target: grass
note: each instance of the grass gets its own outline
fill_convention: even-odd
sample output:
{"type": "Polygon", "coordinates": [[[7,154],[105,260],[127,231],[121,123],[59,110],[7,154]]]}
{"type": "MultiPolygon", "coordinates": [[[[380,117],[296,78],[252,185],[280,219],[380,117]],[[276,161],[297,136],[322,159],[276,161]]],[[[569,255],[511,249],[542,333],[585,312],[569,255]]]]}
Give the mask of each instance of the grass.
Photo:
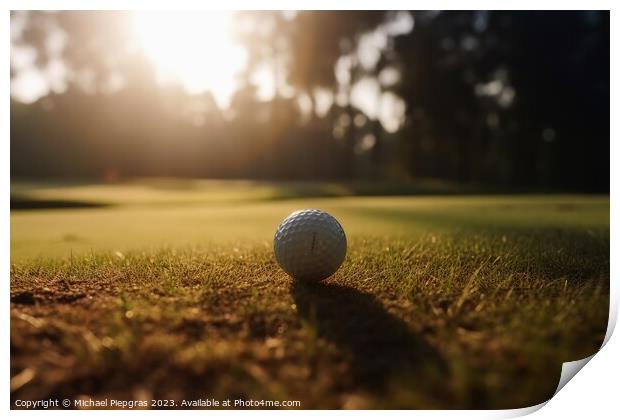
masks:
{"type": "Polygon", "coordinates": [[[68,398],[171,399],[236,398],[301,401],[301,408],[517,408],[548,400],[557,386],[562,362],[586,357],[598,349],[606,331],[609,295],[609,198],[592,196],[353,196],[347,187],[233,183],[152,181],[125,185],[19,185],[11,192],[38,202],[62,200],[109,205],[105,207],[61,208],[13,211],[11,215],[11,399],[68,398]],[[295,208],[317,207],[332,212],[344,225],[350,244],[344,267],[322,284],[295,283],[276,266],[271,249],[272,234],[279,221],[295,208]]]}

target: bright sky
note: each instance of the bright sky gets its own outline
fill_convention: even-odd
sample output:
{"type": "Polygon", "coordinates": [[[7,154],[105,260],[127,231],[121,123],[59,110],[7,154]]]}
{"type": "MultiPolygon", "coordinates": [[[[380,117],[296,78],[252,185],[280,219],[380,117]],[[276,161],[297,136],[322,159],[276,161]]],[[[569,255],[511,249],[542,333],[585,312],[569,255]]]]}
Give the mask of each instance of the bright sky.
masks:
{"type": "Polygon", "coordinates": [[[211,92],[220,106],[226,107],[237,86],[237,77],[244,68],[247,61],[246,49],[232,41],[231,32],[232,12],[223,11],[203,12],[135,12],[135,28],[136,36],[145,52],[155,65],[162,81],[176,81],[181,83],[189,93],[211,92]]]}
{"type": "MultiPolygon", "coordinates": [[[[234,42],[232,36],[233,12],[219,11],[167,12],[150,11],[146,12],[133,12],[133,38],[155,66],[160,83],[180,83],[191,95],[210,91],[221,108],[227,107],[238,85],[238,77],[247,64],[247,53],[244,47],[234,42]]],[[[51,34],[47,43],[48,51],[59,57],[42,70],[35,66],[36,53],[27,47],[17,47],[12,41],[11,62],[17,74],[11,81],[11,93],[14,98],[27,103],[33,102],[53,91],[61,92],[66,88],[67,72],[60,58],[65,40],[59,31],[51,34]]],[[[404,115],[404,102],[394,94],[382,93],[381,84],[386,85],[384,78],[366,77],[355,82],[352,88],[351,102],[371,119],[379,119],[387,131],[393,132],[399,128],[404,115]]],[[[355,58],[365,69],[370,70],[376,65],[382,50],[386,46],[388,37],[408,32],[413,28],[413,20],[408,13],[400,13],[395,15],[391,22],[362,37],[355,58]]],[[[276,83],[269,68],[265,66],[258,69],[251,79],[258,86],[258,99],[263,100],[272,99],[276,89],[276,83]]],[[[351,58],[345,58],[335,70],[339,83],[350,84],[350,68],[351,58]]],[[[19,39],[23,27],[25,15],[16,15],[11,21],[11,40],[19,39]]],[[[324,108],[321,112],[325,114],[334,101],[333,95],[318,92],[317,102],[324,108]]]]}

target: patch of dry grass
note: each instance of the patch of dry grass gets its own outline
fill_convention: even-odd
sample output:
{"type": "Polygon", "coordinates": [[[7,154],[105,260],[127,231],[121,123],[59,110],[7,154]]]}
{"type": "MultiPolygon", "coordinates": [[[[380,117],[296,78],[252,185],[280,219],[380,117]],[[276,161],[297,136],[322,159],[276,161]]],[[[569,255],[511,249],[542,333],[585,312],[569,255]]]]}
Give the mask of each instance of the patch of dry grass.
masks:
{"type": "Polygon", "coordinates": [[[118,254],[99,252],[67,259],[40,259],[11,266],[11,351],[12,399],[93,397],[190,399],[197,398],[242,398],[301,401],[303,408],[513,408],[536,404],[550,397],[557,386],[562,362],[586,357],[598,349],[606,330],[609,293],[609,230],[498,228],[473,227],[396,236],[354,235],[344,267],[323,284],[294,283],[275,265],[269,244],[251,243],[118,254]]]}

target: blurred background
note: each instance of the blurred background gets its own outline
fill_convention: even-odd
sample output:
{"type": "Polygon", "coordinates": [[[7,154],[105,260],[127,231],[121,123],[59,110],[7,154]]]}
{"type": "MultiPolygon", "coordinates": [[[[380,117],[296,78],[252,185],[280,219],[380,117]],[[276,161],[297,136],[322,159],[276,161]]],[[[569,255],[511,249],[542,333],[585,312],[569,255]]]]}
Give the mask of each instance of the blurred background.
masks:
{"type": "Polygon", "coordinates": [[[437,180],[459,186],[478,185],[488,189],[603,192],[609,191],[610,63],[609,12],[368,11],[234,12],[59,12],[15,11],[11,13],[11,173],[12,179],[89,179],[108,182],[146,176],[268,180],[333,180],[402,183],[437,180]]]}

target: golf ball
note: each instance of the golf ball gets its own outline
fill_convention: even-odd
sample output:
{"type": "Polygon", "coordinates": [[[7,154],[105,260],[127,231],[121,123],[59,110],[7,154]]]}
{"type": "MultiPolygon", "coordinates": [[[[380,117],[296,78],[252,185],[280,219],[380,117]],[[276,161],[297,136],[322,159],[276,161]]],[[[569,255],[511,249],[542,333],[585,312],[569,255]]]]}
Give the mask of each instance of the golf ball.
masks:
{"type": "Polygon", "coordinates": [[[295,279],[316,281],[324,279],[333,274],[340,266],[345,259],[347,245],[345,233],[339,222],[332,215],[320,210],[308,209],[294,212],[284,219],[277,229],[274,239],[274,249],[276,260],[283,270],[295,279]]]}

